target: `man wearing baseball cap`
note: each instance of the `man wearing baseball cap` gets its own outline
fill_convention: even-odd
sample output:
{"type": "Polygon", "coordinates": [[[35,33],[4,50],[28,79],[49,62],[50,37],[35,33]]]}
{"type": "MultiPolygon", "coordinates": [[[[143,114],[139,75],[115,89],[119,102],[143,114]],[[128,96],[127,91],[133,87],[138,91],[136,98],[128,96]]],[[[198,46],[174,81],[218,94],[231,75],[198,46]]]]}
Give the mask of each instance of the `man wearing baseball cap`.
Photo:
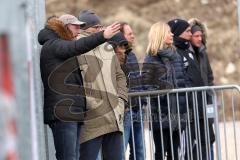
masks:
{"type": "Polygon", "coordinates": [[[58,19],[62,22],[63,22],[66,27],[71,31],[74,38],[76,38],[80,32],[80,28],[82,28],[87,24],[84,22],[82,22],[78,20],[75,16],[68,14],[67,14],[60,16],[58,19]]]}
{"type": "Polygon", "coordinates": [[[38,35],[38,40],[42,48],[40,58],[40,64],[41,76],[44,88],[44,123],[48,125],[51,129],[53,134],[54,143],[56,151],[56,160],[79,160],[79,136],[81,121],[83,119],[86,105],[83,90],[82,78],[76,56],[83,54],[91,50],[105,42],[118,32],[120,26],[118,23],[114,23],[106,28],[104,31],[85,37],[75,40],[80,31],[80,28],[85,24],[72,15],[67,14],[59,17],[53,17],[48,20],[44,29],[41,30],[38,35]]]}
{"type": "MultiPolygon", "coordinates": [[[[96,160],[100,152],[102,153],[103,159],[114,160],[122,160],[123,134],[124,103],[128,100],[127,94],[126,79],[125,75],[122,70],[118,59],[113,49],[108,43],[100,45],[94,49],[83,55],[78,56],[78,60],[80,67],[85,89],[89,87],[96,91],[101,91],[99,95],[100,98],[95,98],[86,93],[86,110],[95,112],[91,119],[89,115],[85,116],[84,126],[82,124],[80,135],[80,142],[81,146],[80,151],[80,160],[96,160]]],[[[85,10],[80,13],[79,20],[85,22],[86,26],[78,38],[89,36],[101,32],[101,25],[100,20],[96,13],[90,10],[85,10]]]]}
{"type": "Polygon", "coordinates": [[[84,10],[80,12],[78,19],[83,22],[85,22],[85,26],[81,28],[84,30],[89,33],[95,33],[101,31],[101,30],[103,26],[102,26],[100,17],[93,11],[91,10],[84,10]]]}

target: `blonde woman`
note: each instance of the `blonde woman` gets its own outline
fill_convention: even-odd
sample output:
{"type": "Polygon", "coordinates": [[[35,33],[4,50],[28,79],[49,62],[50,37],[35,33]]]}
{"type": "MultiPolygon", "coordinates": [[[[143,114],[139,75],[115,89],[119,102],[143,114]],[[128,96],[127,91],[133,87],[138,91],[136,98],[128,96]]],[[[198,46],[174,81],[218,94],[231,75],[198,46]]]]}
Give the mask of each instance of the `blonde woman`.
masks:
{"type": "MultiPolygon", "coordinates": [[[[147,55],[145,59],[143,70],[150,77],[151,82],[147,84],[145,83],[147,90],[155,90],[177,88],[184,88],[188,86],[189,82],[188,78],[185,75],[183,65],[181,58],[178,54],[173,46],[173,35],[168,24],[161,22],[157,22],[151,26],[148,36],[148,40],[147,55]],[[165,73],[161,73],[164,69],[165,73]]],[[[159,102],[157,96],[152,96],[150,104],[152,117],[152,122],[153,134],[155,146],[155,160],[166,159],[172,159],[174,155],[174,159],[178,159],[178,150],[181,150],[180,145],[179,130],[183,130],[186,125],[186,121],[183,120],[186,113],[186,104],[184,95],[179,94],[179,109],[181,120],[180,127],[178,124],[178,115],[176,94],[171,93],[167,98],[167,95],[160,95],[160,100],[159,102]],[[169,97],[169,103],[167,102],[169,97]]]]}

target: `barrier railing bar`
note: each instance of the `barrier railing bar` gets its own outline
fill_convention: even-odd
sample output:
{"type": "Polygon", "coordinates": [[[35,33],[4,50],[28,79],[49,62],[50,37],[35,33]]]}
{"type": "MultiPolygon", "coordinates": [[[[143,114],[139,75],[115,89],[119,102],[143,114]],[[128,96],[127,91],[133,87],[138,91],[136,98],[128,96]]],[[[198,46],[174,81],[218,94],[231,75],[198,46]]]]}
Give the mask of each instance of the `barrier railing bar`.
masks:
{"type": "MultiPolygon", "coordinates": [[[[216,137],[217,153],[217,159],[220,160],[222,159],[221,155],[221,151],[220,136],[219,123],[218,114],[217,99],[217,95],[215,90],[213,88],[212,91],[214,99],[213,101],[214,103],[213,102],[214,107],[215,119],[215,128],[216,132],[215,133],[216,137]]],[[[227,88],[231,88],[232,86],[231,87],[227,87],[227,88]]]]}
{"type": "Polygon", "coordinates": [[[226,155],[226,160],[228,160],[228,148],[226,136],[227,136],[226,131],[226,124],[225,109],[225,103],[224,99],[223,90],[221,90],[221,103],[223,111],[223,115],[224,125],[224,135],[225,147],[226,153],[225,157],[226,155]]]}
{"type": "Polygon", "coordinates": [[[240,86],[236,85],[223,85],[221,86],[209,86],[197,87],[187,88],[171,89],[172,90],[168,89],[163,90],[147,91],[137,92],[129,93],[128,95],[129,97],[136,96],[140,96],[155,95],[163,93],[163,94],[170,93],[175,93],[195,91],[213,90],[232,89],[236,89],[240,94],[240,86]]]}
{"type": "Polygon", "coordinates": [[[236,121],[235,123],[236,119],[235,110],[235,104],[234,106],[235,102],[234,104],[235,100],[235,94],[233,93],[233,89],[232,91],[232,105],[233,119],[233,123],[234,137],[235,143],[234,141],[235,146],[235,150],[236,160],[238,160],[237,144],[236,131],[236,127],[235,129],[236,125],[236,121]]]}

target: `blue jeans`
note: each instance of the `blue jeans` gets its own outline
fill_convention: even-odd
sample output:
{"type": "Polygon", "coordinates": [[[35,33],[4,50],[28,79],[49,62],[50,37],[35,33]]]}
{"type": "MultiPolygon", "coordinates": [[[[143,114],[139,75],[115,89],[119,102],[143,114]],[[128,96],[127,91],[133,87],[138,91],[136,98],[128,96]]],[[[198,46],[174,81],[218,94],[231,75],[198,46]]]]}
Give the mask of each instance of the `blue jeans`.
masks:
{"type": "Polygon", "coordinates": [[[128,143],[130,144],[130,160],[134,159],[135,156],[136,158],[136,160],[143,160],[145,159],[144,154],[145,150],[144,149],[144,123],[143,125],[144,114],[141,115],[141,110],[132,110],[132,119],[133,121],[131,123],[131,117],[130,110],[126,112],[125,111],[124,120],[124,144],[124,156],[125,158],[125,153],[128,143]],[[133,136],[131,135],[134,135],[134,141],[133,140],[133,136]],[[135,153],[134,154],[134,150],[135,148],[135,153]],[[132,128],[133,126],[133,130],[132,132],[132,128]],[[133,144],[135,147],[134,149],[133,144]],[[134,142],[134,144],[132,143],[134,142]]]}
{"type": "Polygon", "coordinates": [[[121,132],[111,132],[93,139],[92,139],[81,144],[80,155],[80,160],[95,160],[97,159],[99,154],[99,150],[102,149],[102,152],[103,160],[122,160],[122,156],[123,140],[122,142],[123,136],[121,132]]]}
{"type": "Polygon", "coordinates": [[[100,149],[96,160],[102,160],[102,149],[100,149]]]}
{"type": "Polygon", "coordinates": [[[210,160],[214,160],[214,151],[213,144],[211,144],[210,149],[211,154],[210,159],[210,160]]]}
{"type": "Polygon", "coordinates": [[[54,142],[56,153],[56,159],[59,160],[79,160],[80,141],[79,139],[80,129],[80,125],[76,122],[62,122],[58,121],[50,124],[49,125],[52,131],[53,135],[54,142]]]}

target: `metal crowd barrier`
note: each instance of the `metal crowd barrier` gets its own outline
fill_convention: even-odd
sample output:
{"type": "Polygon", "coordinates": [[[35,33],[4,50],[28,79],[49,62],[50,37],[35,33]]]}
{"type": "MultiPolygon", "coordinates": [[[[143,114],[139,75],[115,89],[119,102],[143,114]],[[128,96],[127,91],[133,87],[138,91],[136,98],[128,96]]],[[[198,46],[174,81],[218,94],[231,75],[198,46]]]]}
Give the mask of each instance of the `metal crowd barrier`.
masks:
{"type": "MultiPolygon", "coordinates": [[[[166,90],[150,91],[129,93],[129,107],[131,126],[130,138],[132,139],[132,154],[131,159],[137,160],[141,160],[136,154],[138,149],[135,145],[135,136],[133,122],[140,122],[140,131],[144,136],[137,140],[142,142],[143,146],[143,159],[148,160],[152,160],[167,159],[169,155],[172,159],[184,160],[182,159],[193,160],[239,160],[240,154],[240,106],[239,102],[240,98],[240,87],[237,85],[224,85],[220,86],[211,86],[166,90]],[[161,114],[162,102],[164,98],[167,100],[167,111],[171,111],[170,105],[174,96],[177,105],[176,116],[168,115],[166,116],[169,123],[169,134],[164,134],[170,137],[170,145],[168,148],[169,153],[165,153],[166,149],[162,140],[166,137],[162,133],[164,129],[162,123],[163,119],[160,119],[159,128],[159,137],[161,141],[160,147],[161,157],[155,158],[156,151],[153,131],[155,125],[153,122],[157,119],[154,116],[152,108],[152,98],[155,97],[157,101],[158,119],[161,114]],[[183,122],[180,112],[180,108],[179,97],[183,97],[186,102],[186,115],[183,122]],[[212,124],[215,137],[214,143],[210,143],[210,137],[209,128],[212,124]],[[136,111],[135,107],[139,107],[139,113],[137,117],[132,113],[136,111]],[[133,98],[138,101],[139,105],[133,105],[133,98]],[[202,106],[202,111],[199,111],[199,101],[201,101],[202,106]],[[146,105],[141,103],[144,98],[147,101],[146,105]],[[177,149],[177,157],[172,153],[177,149]],[[202,117],[200,116],[200,112],[202,112],[202,117]],[[173,120],[175,124],[171,124],[173,120]],[[203,138],[206,142],[202,142],[203,138]],[[186,126],[182,127],[184,123],[186,126]]],[[[54,159],[55,152],[52,139],[51,131],[48,128],[45,133],[46,139],[46,143],[47,159],[54,159]]],[[[124,154],[126,160],[128,160],[130,156],[128,145],[124,154]]],[[[124,136],[122,141],[125,141],[124,136]]],[[[154,135],[157,137],[158,133],[154,135]]]]}
{"type": "MultiPolygon", "coordinates": [[[[196,160],[210,160],[214,159],[221,160],[238,160],[240,155],[240,107],[238,102],[240,98],[240,87],[237,85],[225,85],[221,86],[211,86],[176,89],[129,93],[130,105],[131,132],[132,146],[132,159],[136,160],[140,159],[137,154],[139,154],[135,145],[134,123],[136,120],[133,113],[137,109],[133,107],[139,107],[140,114],[137,118],[141,125],[141,134],[144,134],[144,138],[140,139],[143,141],[143,151],[144,159],[148,160],[171,159],[177,159],[181,160],[185,159],[196,160]],[[139,105],[132,107],[132,100],[138,98],[139,105]],[[147,105],[142,105],[142,99],[147,99],[147,105]],[[162,115],[161,112],[164,108],[166,112],[171,114],[162,115]],[[155,148],[155,143],[159,145],[160,142],[160,150],[155,148]],[[187,102],[185,106],[181,105],[183,101],[187,102]],[[175,105],[177,110],[171,112],[175,105]],[[186,107],[183,113],[180,113],[184,107],[186,107]],[[166,101],[164,105],[162,105],[162,101],[166,101]],[[210,131],[213,128],[214,134],[210,131]],[[169,142],[171,146],[166,146],[169,142]],[[157,155],[161,155],[157,159],[157,155]],[[163,143],[165,139],[166,144],[163,143]],[[155,111],[153,108],[155,105],[155,111]],[[158,118],[156,122],[156,117],[158,118]]],[[[126,159],[129,159],[129,149],[125,153],[126,159]]]]}

